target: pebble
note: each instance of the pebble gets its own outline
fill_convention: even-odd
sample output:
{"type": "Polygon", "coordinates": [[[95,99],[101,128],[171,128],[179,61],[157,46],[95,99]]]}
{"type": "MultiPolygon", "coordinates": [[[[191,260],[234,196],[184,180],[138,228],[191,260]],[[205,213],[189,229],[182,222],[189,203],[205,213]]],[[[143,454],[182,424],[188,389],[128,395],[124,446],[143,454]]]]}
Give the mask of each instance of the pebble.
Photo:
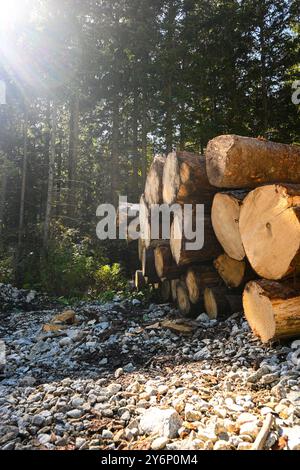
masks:
{"type": "Polygon", "coordinates": [[[178,414],[175,409],[160,409],[155,407],[147,410],[143,415],[141,419],[140,426],[142,432],[148,435],[157,434],[161,437],[172,439],[176,437],[181,426],[182,420],[178,414]]]}
{"type": "Polygon", "coordinates": [[[81,418],[84,413],[83,414],[83,410],[78,409],[74,409],[69,411],[68,410],[67,415],[68,417],[73,419],[77,419],[81,418]]]}
{"type": "MultiPolygon", "coordinates": [[[[0,320],[0,334],[6,343],[7,352],[5,374],[0,383],[0,449],[39,449],[43,446],[50,450],[58,448],[95,449],[138,448],[146,443],[154,450],[248,450],[252,446],[267,413],[275,413],[274,427],[265,444],[265,449],[271,449],[281,436],[288,436],[288,448],[300,449],[299,429],[300,379],[299,359],[300,355],[300,339],[289,343],[264,346],[253,336],[246,321],[239,315],[235,315],[225,322],[211,322],[207,316],[201,314],[196,322],[185,319],[193,329],[193,334],[185,336],[162,327],[162,320],[176,321],[180,318],[173,306],[144,306],[144,302],[138,302],[133,309],[132,301],[116,299],[112,302],[80,302],[75,309],[77,323],[60,332],[43,332],[41,328],[59,313],[56,308],[47,310],[40,308],[32,312],[18,307],[5,313],[5,326],[0,320]],[[255,372],[253,366],[261,357],[263,362],[255,372]],[[148,324],[160,323],[160,328],[147,329],[148,324]],[[149,368],[141,368],[149,360],[149,368]]],[[[17,289],[4,287],[7,305],[17,305],[10,295],[19,295],[17,289]]],[[[37,294],[28,305],[38,305],[41,297],[37,294]]],[[[28,292],[19,296],[25,303],[28,292]]],[[[0,284],[0,310],[2,289],[0,284]]]]}
{"type": "Polygon", "coordinates": [[[164,437],[161,437],[154,440],[151,445],[151,449],[155,451],[164,449],[168,443],[169,441],[168,439],[164,437]]]}

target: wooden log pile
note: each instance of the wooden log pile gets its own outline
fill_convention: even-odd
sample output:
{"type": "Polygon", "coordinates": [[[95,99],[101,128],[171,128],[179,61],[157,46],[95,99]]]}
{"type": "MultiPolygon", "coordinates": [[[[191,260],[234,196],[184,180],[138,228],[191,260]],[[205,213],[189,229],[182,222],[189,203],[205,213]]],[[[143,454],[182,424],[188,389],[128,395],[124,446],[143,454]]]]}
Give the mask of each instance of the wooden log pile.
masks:
{"type": "Polygon", "coordinates": [[[184,315],[199,315],[204,312],[213,319],[225,317],[243,310],[254,333],[264,342],[300,335],[300,281],[297,276],[300,271],[300,146],[280,144],[261,139],[226,135],[210,140],[204,156],[183,152],[174,152],[166,157],[156,157],[151,166],[141,201],[140,223],[143,235],[139,243],[139,249],[142,269],[137,274],[137,288],[145,283],[159,284],[163,301],[174,301],[184,315]],[[203,204],[204,244],[201,250],[187,250],[187,242],[178,213],[171,213],[169,240],[161,230],[153,236],[151,226],[151,207],[158,204],[183,206],[188,203],[192,208],[188,216],[190,225],[194,227],[194,220],[197,216],[196,205],[203,204]]]}

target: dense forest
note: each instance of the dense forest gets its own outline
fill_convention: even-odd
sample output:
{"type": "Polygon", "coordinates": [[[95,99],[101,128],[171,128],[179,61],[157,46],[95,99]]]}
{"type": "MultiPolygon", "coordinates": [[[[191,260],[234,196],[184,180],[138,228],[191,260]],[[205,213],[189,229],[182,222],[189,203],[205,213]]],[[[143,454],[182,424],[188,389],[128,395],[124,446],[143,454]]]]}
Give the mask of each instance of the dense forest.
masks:
{"type": "Polygon", "coordinates": [[[169,152],[175,148],[203,153],[209,140],[217,135],[231,133],[265,138],[279,142],[300,144],[300,122],[299,107],[292,102],[293,84],[300,76],[300,51],[299,38],[300,0],[23,0],[16,21],[0,21],[0,80],[6,85],[6,103],[0,106],[0,282],[14,282],[20,286],[40,288],[60,295],[79,295],[109,287],[111,278],[117,280],[117,287],[122,288],[123,279],[116,264],[126,253],[121,244],[100,242],[96,236],[96,208],[103,203],[117,203],[119,195],[127,195],[129,202],[137,202],[144,186],[147,170],[155,154],[169,152]]]}

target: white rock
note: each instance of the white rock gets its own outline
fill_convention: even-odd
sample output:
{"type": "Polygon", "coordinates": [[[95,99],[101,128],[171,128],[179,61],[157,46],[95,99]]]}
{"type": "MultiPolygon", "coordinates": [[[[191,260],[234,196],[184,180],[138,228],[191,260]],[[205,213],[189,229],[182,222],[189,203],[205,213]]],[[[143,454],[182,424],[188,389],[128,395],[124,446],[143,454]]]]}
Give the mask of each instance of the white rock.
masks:
{"type": "Polygon", "coordinates": [[[292,428],[282,428],[283,434],[284,435],[288,437],[288,448],[291,450],[300,450],[300,426],[297,425],[292,428]]]}
{"type": "Polygon", "coordinates": [[[252,443],[244,442],[238,444],[238,450],[241,451],[246,451],[251,450],[252,446],[252,443]]]}
{"type": "Polygon", "coordinates": [[[102,434],[102,438],[105,439],[113,439],[114,435],[111,431],[107,430],[103,430],[102,434]]]}
{"type": "Polygon", "coordinates": [[[261,415],[264,416],[268,415],[269,413],[273,413],[273,410],[269,407],[263,407],[260,411],[261,415]]]}
{"type": "Polygon", "coordinates": [[[238,425],[242,425],[246,423],[253,422],[257,422],[257,417],[254,415],[250,413],[243,413],[238,417],[237,422],[238,425]]]}
{"type": "Polygon", "coordinates": [[[74,409],[69,411],[68,410],[67,415],[68,417],[73,419],[77,419],[81,418],[84,412],[83,411],[83,410],[78,409],[74,409]]]}
{"type": "Polygon", "coordinates": [[[124,372],[123,368],[119,368],[115,371],[115,375],[114,373],[116,379],[120,378],[123,374],[124,376],[124,372]]]}
{"type": "Polygon", "coordinates": [[[232,450],[231,444],[227,441],[223,440],[218,440],[214,445],[214,450],[220,450],[218,451],[228,450],[232,450]]]}
{"type": "Polygon", "coordinates": [[[292,342],[291,347],[293,349],[297,349],[299,348],[300,350],[300,340],[296,340],[292,342]]]}
{"type": "Polygon", "coordinates": [[[253,421],[251,422],[247,422],[240,427],[240,435],[246,435],[250,436],[254,438],[258,435],[259,431],[259,429],[257,425],[257,421],[253,421]]]}
{"type": "Polygon", "coordinates": [[[86,440],[83,438],[77,437],[75,443],[76,450],[77,449],[82,449],[86,444],[86,440]]]}
{"type": "Polygon", "coordinates": [[[185,407],[185,420],[191,422],[195,421],[199,421],[201,418],[201,414],[199,411],[195,410],[194,406],[191,404],[187,403],[185,407]]]}
{"type": "Polygon", "coordinates": [[[45,445],[49,443],[50,443],[51,439],[51,436],[47,434],[41,434],[39,435],[38,436],[38,442],[39,440],[40,444],[45,445]]]}
{"type": "Polygon", "coordinates": [[[68,337],[66,337],[64,338],[59,341],[59,345],[62,347],[66,347],[71,345],[72,343],[72,339],[68,337]]]}
{"type": "Polygon", "coordinates": [[[178,431],[181,426],[182,421],[175,409],[162,409],[153,407],[155,408],[149,408],[143,415],[140,422],[140,427],[142,432],[148,435],[154,434],[158,434],[160,437],[164,437],[172,439],[178,435],[178,431]]]}
{"type": "Polygon", "coordinates": [[[204,429],[199,428],[198,432],[198,436],[201,440],[208,441],[213,443],[217,441],[218,439],[216,434],[213,429],[208,428],[204,429]]]}
{"type": "Polygon", "coordinates": [[[154,440],[151,445],[151,449],[154,450],[161,450],[165,448],[169,441],[168,439],[164,437],[161,437],[154,440]]]}
{"type": "Polygon", "coordinates": [[[166,395],[169,390],[169,387],[166,385],[160,385],[158,388],[158,393],[161,395],[166,395]]]}
{"type": "Polygon", "coordinates": [[[200,314],[197,318],[196,321],[201,322],[210,322],[210,318],[209,317],[206,313],[204,313],[200,314]]]}

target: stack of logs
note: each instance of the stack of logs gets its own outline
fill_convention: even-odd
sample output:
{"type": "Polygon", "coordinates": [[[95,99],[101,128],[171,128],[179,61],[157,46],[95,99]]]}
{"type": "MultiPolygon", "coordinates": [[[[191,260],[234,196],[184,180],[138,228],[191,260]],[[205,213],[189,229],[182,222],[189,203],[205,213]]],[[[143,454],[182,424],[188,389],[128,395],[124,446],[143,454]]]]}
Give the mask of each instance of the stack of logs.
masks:
{"type": "Polygon", "coordinates": [[[139,255],[142,269],[136,273],[136,286],[140,289],[146,282],[160,289],[163,301],[174,301],[184,315],[199,314],[205,311],[211,319],[222,318],[243,310],[253,331],[265,343],[272,340],[300,335],[300,282],[296,281],[300,266],[300,147],[233,135],[224,135],[209,141],[205,157],[185,152],[172,152],[167,158],[162,156],[155,157],[149,172],[144,192],[140,201],[140,218],[141,236],[139,242],[139,255]],[[170,219],[170,238],[164,233],[154,233],[151,229],[151,207],[161,204],[182,206],[187,203],[194,207],[189,213],[191,227],[195,225],[196,204],[204,204],[204,245],[202,250],[188,251],[184,234],[180,232],[181,226],[176,211],[170,219]]]}

